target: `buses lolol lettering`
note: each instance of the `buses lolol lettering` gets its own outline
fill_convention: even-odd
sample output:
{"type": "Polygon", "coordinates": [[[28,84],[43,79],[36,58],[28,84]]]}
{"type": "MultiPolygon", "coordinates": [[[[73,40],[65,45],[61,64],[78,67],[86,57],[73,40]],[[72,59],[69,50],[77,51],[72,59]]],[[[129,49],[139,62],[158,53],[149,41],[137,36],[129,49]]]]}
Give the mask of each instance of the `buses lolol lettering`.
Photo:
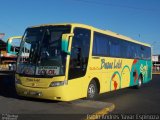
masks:
{"type": "Polygon", "coordinates": [[[47,75],[45,74],[50,75],[55,75],[55,70],[38,70],[38,75],[47,75]]]}
{"type": "Polygon", "coordinates": [[[50,67],[44,66],[46,67],[39,67],[37,70],[37,75],[55,75],[59,74],[59,68],[57,67],[52,67],[48,66],[50,67]]]}

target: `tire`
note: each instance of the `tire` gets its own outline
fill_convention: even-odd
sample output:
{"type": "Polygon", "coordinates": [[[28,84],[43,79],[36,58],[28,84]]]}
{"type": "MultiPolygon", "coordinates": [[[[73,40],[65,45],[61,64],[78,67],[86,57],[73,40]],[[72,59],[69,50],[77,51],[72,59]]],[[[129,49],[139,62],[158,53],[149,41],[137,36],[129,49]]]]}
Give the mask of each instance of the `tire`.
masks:
{"type": "Polygon", "coordinates": [[[97,97],[98,91],[96,82],[93,80],[92,80],[89,85],[88,87],[87,94],[87,99],[92,100],[93,100],[97,97]]]}
{"type": "Polygon", "coordinates": [[[134,87],[137,89],[140,89],[142,87],[143,81],[142,83],[142,78],[143,77],[139,76],[138,80],[138,84],[134,87]]]}

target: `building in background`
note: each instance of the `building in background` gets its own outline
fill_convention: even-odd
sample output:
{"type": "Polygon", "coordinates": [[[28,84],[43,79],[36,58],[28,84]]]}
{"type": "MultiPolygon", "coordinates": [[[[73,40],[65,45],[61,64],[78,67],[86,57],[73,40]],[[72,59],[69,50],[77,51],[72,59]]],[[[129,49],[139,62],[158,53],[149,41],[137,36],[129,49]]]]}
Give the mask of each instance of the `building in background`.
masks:
{"type": "Polygon", "coordinates": [[[5,33],[0,33],[0,40],[2,40],[5,35],[5,33]]]}
{"type": "Polygon", "coordinates": [[[160,55],[154,55],[152,56],[153,68],[153,72],[160,72],[160,55]]]}
{"type": "MultiPolygon", "coordinates": [[[[2,40],[5,35],[5,33],[0,33],[0,65],[2,61],[1,57],[2,59],[3,54],[6,49],[6,43],[2,40]]],[[[0,68],[1,68],[1,67],[0,66],[0,68]]]]}

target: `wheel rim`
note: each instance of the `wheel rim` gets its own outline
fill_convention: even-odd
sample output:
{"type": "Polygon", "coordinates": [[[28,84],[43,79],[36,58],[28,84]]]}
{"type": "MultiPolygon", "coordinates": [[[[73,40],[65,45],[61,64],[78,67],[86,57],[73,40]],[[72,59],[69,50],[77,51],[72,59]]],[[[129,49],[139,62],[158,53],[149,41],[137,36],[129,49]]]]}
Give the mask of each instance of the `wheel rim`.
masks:
{"type": "Polygon", "coordinates": [[[140,78],[139,77],[138,86],[141,86],[142,84],[142,82],[140,78]]]}
{"type": "Polygon", "coordinates": [[[88,94],[89,98],[93,98],[95,95],[95,86],[92,84],[91,84],[88,89],[88,94]]]}

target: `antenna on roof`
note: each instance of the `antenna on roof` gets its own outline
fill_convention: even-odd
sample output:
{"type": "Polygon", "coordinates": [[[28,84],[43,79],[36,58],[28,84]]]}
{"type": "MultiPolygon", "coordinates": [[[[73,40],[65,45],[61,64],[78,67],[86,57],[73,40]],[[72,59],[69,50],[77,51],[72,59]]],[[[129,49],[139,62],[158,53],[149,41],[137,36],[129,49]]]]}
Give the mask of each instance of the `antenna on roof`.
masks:
{"type": "Polygon", "coordinates": [[[138,37],[139,41],[143,42],[141,38],[141,34],[139,32],[138,37]]]}
{"type": "Polygon", "coordinates": [[[138,33],[139,39],[141,37],[140,33],[139,35],[138,33]]]}

